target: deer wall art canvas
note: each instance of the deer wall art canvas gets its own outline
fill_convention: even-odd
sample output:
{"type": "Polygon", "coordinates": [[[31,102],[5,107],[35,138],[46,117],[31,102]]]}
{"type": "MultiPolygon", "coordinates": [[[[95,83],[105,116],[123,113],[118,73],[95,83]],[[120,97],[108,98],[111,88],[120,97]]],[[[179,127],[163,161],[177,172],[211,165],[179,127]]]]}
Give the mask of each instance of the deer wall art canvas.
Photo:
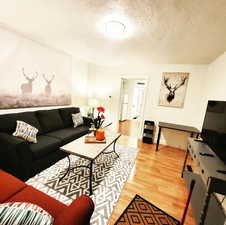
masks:
{"type": "Polygon", "coordinates": [[[164,72],[163,75],[160,90],[159,100],[159,104],[160,106],[177,107],[181,108],[184,106],[184,102],[186,93],[187,85],[188,83],[189,73],[181,72],[164,72]]]}
{"type": "Polygon", "coordinates": [[[71,90],[72,71],[71,57],[65,53],[25,38],[8,30],[0,28],[0,46],[1,50],[0,55],[0,76],[1,80],[0,91],[0,109],[6,109],[48,106],[56,106],[71,105],[71,90]]]}

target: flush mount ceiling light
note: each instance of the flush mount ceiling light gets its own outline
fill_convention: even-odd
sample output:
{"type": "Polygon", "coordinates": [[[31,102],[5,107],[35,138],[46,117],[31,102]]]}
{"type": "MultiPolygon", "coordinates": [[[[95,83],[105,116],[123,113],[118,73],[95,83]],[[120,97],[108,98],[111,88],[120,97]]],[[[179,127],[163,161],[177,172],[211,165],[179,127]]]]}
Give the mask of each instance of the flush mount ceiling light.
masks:
{"type": "Polygon", "coordinates": [[[125,34],[126,26],[122,23],[121,22],[112,20],[112,21],[107,22],[105,28],[106,34],[110,37],[115,39],[119,39],[123,38],[125,34]]]}

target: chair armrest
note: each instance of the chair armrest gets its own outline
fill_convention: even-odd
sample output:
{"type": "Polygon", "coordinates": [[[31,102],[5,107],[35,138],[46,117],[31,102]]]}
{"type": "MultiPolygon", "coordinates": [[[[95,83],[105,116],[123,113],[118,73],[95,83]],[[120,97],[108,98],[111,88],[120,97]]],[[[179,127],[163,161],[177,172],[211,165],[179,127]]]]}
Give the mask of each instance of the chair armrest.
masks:
{"type": "Polygon", "coordinates": [[[29,143],[22,139],[6,133],[0,132],[0,168],[1,168],[14,175],[17,177],[21,178],[20,175],[23,177],[26,176],[26,171],[25,173],[24,168],[26,168],[31,164],[32,158],[32,154],[29,148],[29,143]]]}
{"type": "Polygon", "coordinates": [[[91,127],[91,125],[93,121],[91,118],[87,117],[83,117],[84,125],[89,126],[87,127],[91,127]]]}
{"type": "Polygon", "coordinates": [[[89,225],[90,223],[90,219],[94,210],[94,204],[91,198],[85,195],[80,196],[80,197],[73,201],[71,205],[67,207],[64,211],[57,216],[54,221],[54,225],[89,225]]]}

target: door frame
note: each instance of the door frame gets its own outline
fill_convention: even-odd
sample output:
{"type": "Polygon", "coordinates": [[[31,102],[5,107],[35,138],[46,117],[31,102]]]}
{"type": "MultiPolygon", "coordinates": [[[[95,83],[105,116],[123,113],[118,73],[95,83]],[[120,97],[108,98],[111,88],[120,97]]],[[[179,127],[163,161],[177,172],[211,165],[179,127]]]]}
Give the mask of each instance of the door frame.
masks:
{"type": "MultiPolygon", "coordinates": [[[[140,118],[140,123],[138,135],[137,139],[138,138],[142,138],[143,128],[143,124],[145,119],[144,117],[145,111],[145,107],[147,103],[147,98],[149,90],[150,85],[150,81],[148,76],[144,76],[128,77],[123,76],[121,77],[120,78],[120,93],[119,98],[118,113],[118,122],[120,122],[121,106],[121,100],[123,92],[123,87],[122,85],[123,79],[130,80],[144,80],[146,83],[146,87],[144,89],[143,105],[142,106],[140,118]]],[[[118,127],[117,128],[118,130],[118,127]]]]}
{"type": "Polygon", "coordinates": [[[124,91],[123,88],[123,80],[128,80],[126,78],[122,78],[121,76],[120,81],[120,91],[119,100],[118,115],[118,121],[120,121],[122,110],[122,105],[123,91],[124,91]]]}

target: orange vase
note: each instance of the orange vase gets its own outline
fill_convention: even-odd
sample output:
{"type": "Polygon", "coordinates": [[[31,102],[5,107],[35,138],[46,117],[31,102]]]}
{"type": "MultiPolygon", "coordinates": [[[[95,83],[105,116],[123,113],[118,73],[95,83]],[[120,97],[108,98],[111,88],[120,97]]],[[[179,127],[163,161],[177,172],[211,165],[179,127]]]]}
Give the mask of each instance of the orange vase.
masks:
{"type": "Polygon", "coordinates": [[[104,129],[97,129],[96,132],[96,140],[101,141],[105,139],[105,134],[104,129]]]}

